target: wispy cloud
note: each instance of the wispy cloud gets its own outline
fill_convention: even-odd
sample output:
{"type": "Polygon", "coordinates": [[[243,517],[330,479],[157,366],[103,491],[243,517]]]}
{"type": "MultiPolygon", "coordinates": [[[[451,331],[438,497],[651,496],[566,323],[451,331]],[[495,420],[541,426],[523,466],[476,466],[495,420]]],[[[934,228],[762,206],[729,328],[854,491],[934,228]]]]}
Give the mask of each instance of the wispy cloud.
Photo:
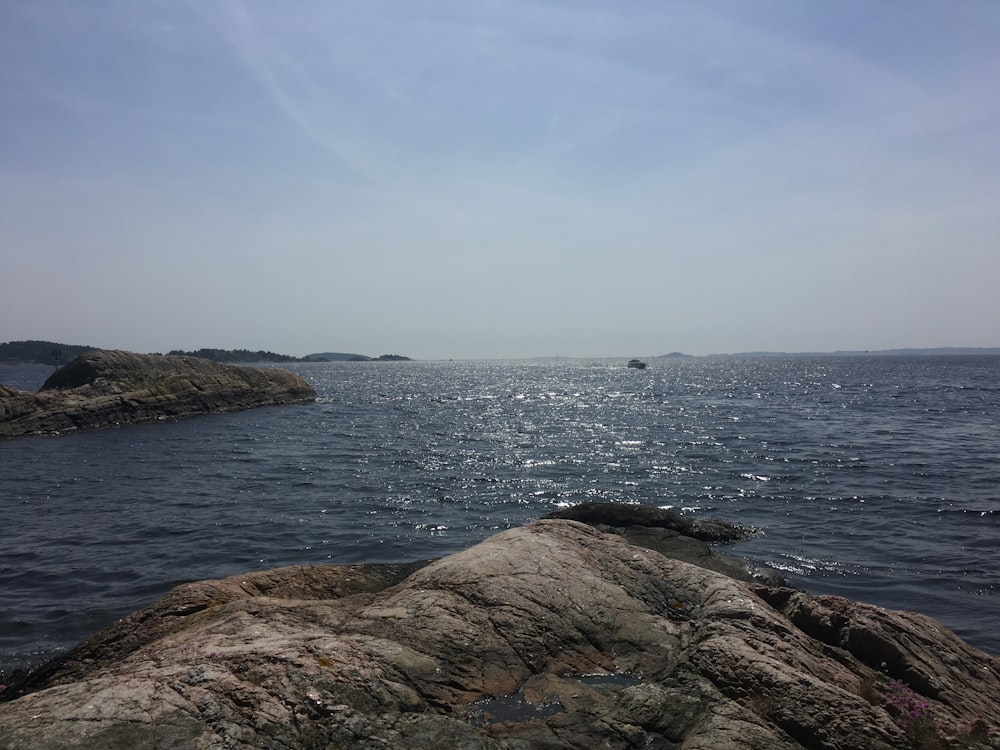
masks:
{"type": "Polygon", "coordinates": [[[321,87],[312,72],[294,59],[293,53],[299,40],[276,38],[265,30],[245,4],[238,0],[224,0],[218,8],[206,16],[215,23],[276,108],[306,137],[315,143],[351,172],[355,177],[374,184],[384,183],[387,176],[383,163],[370,155],[372,145],[348,124],[351,102],[338,101],[338,92],[321,87]]]}

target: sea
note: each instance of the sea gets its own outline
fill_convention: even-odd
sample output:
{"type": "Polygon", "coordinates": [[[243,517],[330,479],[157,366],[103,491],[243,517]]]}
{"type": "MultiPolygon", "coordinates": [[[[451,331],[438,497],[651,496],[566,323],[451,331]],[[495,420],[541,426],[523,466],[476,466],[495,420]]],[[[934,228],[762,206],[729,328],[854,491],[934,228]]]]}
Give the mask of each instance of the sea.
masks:
{"type": "MultiPolygon", "coordinates": [[[[0,441],[0,680],[41,664],[180,583],[287,565],[402,561],[441,557],[562,507],[589,501],[653,504],[699,518],[713,517],[751,526],[755,536],[720,550],[780,571],[796,588],[930,614],[977,648],[1000,655],[1000,356],[871,356],[652,358],[645,370],[626,368],[624,359],[298,363],[285,365],[316,387],[318,402],[56,436],[0,441]]],[[[0,384],[35,390],[52,371],[43,365],[0,366],[0,384]]]]}

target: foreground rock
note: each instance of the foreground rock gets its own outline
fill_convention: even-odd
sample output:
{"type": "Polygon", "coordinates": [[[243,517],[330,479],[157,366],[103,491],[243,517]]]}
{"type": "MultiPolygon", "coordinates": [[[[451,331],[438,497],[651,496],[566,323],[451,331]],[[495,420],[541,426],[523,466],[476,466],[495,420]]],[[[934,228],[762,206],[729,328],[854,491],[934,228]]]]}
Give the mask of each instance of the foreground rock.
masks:
{"type": "Polygon", "coordinates": [[[225,365],[199,358],[180,356],[145,355],[119,351],[97,350],[82,355],[53,373],[37,394],[0,386],[0,438],[39,434],[53,434],[85,429],[170,419],[212,412],[235,411],[258,407],[312,402],[317,397],[311,386],[294,374],[277,368],[259,368],[225,365]]]}
{"type": "Polygon", "coordinates": [[[640,748],[731,749],[1000,747],[995,719],[1000,713],[1000,664],[926,617],[744,581],[672,558],[573,520],[547,519],[497,535],[470,549],[425,565],[294,567],[181,586],[153,605],[94,637],[24,688],[28,694],[0,706],[0,748],[409,748],[640,748]]]}

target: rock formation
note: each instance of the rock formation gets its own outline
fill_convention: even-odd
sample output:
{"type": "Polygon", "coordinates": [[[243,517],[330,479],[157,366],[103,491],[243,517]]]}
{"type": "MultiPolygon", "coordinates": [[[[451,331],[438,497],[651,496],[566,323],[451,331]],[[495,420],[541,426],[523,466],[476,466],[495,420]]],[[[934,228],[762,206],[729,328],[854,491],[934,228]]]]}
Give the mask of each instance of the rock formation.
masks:
{"type": "Polygon", "coordinates": [[[631,542],[572,519],[542,519],[435,562],[396,566],[295,567],[185,585],[94,637],[10,693],[25,693],[0,706],[0,748],[382,748],[683,748],[687,750],[757,750],[1000,747],[1000,666],[996,658],[976,650],[927,617],[802,592],[706,569],[631,542]]]}
{"type": "Polygon", "coordinates": [[[177,418],[211,412],[236,411],[256,407],[311,402],[317,397],[311,386],[294,374],[277,368],[257,368],[217,364],[208,360],[183,356],[144,355],[112,350],[97,350],[82,355],[52,374],[38,393],[0,387],[0,438],[37,434],[53,434],[85,429],[177,418]]]}

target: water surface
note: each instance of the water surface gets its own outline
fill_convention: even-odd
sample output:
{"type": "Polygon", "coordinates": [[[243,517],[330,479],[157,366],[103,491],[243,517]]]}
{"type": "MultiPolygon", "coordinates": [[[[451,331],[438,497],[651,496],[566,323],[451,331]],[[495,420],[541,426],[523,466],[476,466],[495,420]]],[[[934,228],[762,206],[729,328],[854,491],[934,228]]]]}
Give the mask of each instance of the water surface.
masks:
{"type": "MultiPolygon", "coordinates": [[[[876,357],[754,359],[654,359],[647,370],[626,369],[623,360],[312,363],[288,365],[317,388],[319,403],[192,418],[178,422],[0,442],[0,664],[5,671],[41,661],[182,582],[289,564],[407,560],[445,555],[561,506],[591,500],[651,503],[752,525],[762,534],[728,550],[781,570],[802,588],[930,614],[982,649],[1000,654],[998,591],[1000,568],[1000,357],[876,357]]],[[[50,367],[0,367],[0,383],[36,388],[50,367]]]]}

